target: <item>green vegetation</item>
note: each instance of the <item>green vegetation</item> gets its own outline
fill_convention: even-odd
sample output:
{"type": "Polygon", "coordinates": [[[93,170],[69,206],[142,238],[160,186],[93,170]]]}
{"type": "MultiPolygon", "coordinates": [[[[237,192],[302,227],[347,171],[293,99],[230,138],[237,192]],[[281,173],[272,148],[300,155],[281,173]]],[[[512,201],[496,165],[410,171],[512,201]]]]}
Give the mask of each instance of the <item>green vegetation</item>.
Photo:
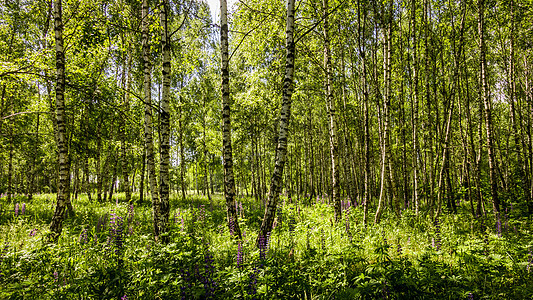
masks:
{"type": "Polygon", "coordinates": [[[248,198],[238,198],[238,209],[243,236],[242,247],[242,263],[238,255],[239,243],[225,225],[224,199],[216,195],[210,203],[206,197],[193,196],[184,201],[171,197],[170,244],[164,245],[154,242],[150,205],[135,205],[131,211],[122,194],[118,194],[116,203],[89,202],[84,194],[74,201],[75,215],[66,219],[64,231],[57,245],[45,243],[45,236],[51,217],[51,206],[55,195],[43,194],[29,200],[23,196],[14,197],[17,203],[25,203],[25,214],[14,215],[14,207],[4,208],[0,221],[0,240],[3,250],[0,257],[0,299],[119,299],[125,295],[130,299],[373,299],[469,299],[471,292],[473,299],[530,299],[533,295],[533,274],[531,224],[521,215],[526,207],[516,206],[502,218],[501,234],[492,219],[472,219],[465,203],[459,203],[458,215],[443,215],[437,225],[425,216],[416,217],[411,210],[403,210],[401,220],[386,211],[383,222],[363,228],[361,207],[344,207],[344,219],[337,224],[332,223],[333,209],[326,199],[302,199],[290,202],[285,196],[278,211],[276,223],[263,258],[261,248],[254,246],[263,211],[260,204],[248,198]]]}
{"type": "Polygon", "coordinates": [[[289,299],[532,299],[533,129],[533,1],[529,0],[182,0],[1,0],[0,5],[0,299],[289,299]]]}

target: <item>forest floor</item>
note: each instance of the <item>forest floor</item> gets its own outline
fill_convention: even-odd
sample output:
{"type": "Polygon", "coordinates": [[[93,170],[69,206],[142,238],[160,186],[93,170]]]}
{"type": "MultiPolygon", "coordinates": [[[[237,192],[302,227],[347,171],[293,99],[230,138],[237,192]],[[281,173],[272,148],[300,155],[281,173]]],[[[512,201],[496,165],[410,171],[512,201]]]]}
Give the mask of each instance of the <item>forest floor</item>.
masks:
{"type": "Polygon", "coordinates": [[[85,194],[73,201],[74,214],[67,218],[59,243],[55,245],[46,244],[46,236],[53,212],[55,194],[40,194],[29,200],[24,196],[16,196],[14,203],[8,204],[5,197],[0,202],[0,299],[377,299],[533,299],[533,253],[532,226],[524,212],[526,208],[514,203],[497,223],[490,214],[485,218],[472,218],[467,203],[459,203],[458,214],[444,214],[436,223],[427,216],[415,216],[412,210],[404,210],[400,219],[387,210],[380,225],[369,224],[365,229],[362,223],[362,208],[344,205],[342,222],[333,223],[333,210],[325,199],[301,199],[292,203],[284,196],[278,210],[275,227],[264,248],[258,249],[255,244],[263,212],[263,207],[252,198],[238,198],[238,208],[243,239],[240,243],[225,225],[225,211],[223,197],[216,194],[211,202],[205,197],[193,195],[184,200],[175,195],[171,197],[170,243],[166,245],[157,244],[153,239],[150,202],[125,204],[123,194],[115,195],[112,203],[89,202],[85,194]]]}

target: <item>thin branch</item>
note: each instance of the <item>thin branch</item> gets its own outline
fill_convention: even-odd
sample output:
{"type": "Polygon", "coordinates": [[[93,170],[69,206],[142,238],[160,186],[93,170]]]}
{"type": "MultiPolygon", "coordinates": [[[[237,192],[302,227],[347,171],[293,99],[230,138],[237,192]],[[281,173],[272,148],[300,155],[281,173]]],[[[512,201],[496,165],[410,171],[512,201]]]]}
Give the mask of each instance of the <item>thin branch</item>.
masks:
{"type": "Polygon", "coordinates": [[[44,114],[53,113],[49,111],[26,111],[24,112],[19,112],[6,116],[0,118],[0,120],[4,120],[9,118],[14,117],[18,115],[28,114],[32,114],[36,113],[39,114],[43,113],[44,114]]]}

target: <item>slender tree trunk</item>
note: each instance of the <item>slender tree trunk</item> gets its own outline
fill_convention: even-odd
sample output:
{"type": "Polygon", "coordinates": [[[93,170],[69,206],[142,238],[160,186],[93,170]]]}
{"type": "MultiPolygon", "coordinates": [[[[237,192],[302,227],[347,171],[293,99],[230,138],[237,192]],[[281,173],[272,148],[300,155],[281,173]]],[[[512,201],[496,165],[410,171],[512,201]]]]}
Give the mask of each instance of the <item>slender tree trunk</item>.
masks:
{"type": "Polygon", "coordinates": [[[97,131],[97,147],[96,160],[97,182],[97,200],[100,204],[102,201],[102,190],[103,174],[101,165],[102,149],[101,128],[102,127],[98,126],[97,131]]]}
{"type": "MultiPolygon", "coordinates": [[[[170,212],[169,195],[169,187],[170,183],[169,176],[170,150],[170,92],[171,76],[170,37],[168,31],[168,27],[167,16],[170,9],[170,5],[169,0],[163,0],[163,5],[161,9],[161,20],[162,30],[161,39],[163,55],[163,66],[162,70],[163,80],[163,84],[161,104],[161,114],[160,118],[161,126],[161,141],[160,180],[160,194],[161,200],[160,209],[160,213],[158,217],[158,227],[161,234],[168,233],[168,221],[170,212]]],[[[168,235],[162,235],[162,242],[167,243],[169,239],[168,235]]]]}
{"type": "Polygon", "coordinates": [[[220,0],[221,49],[221,55],[222,67],[221,71],[222,79],[222,97],[223,145],[224,171],[224,191],[226,202],[227,221],[230,232],[235,233],[238,238],[242,238],[237,215],[235,203],[235,182],[233,168],[233,160],[231,138],[231,108],[229,84],[229,52],[227,10],[227,0],[220,0]]]}
{"type": "MultiPolygon", "coordinates": [[[[109,185],[109,197],[108,197],[110,202],[112,201],[113,193],[114,193],[114,189],[117,177],[117,171],[118,167],[117,164],[119,163],[115,163],[113,169],[113,171],[109,185]]],[[[116,160],[116,156],[114,160],[115,162],[116,160]]]]}
{"type": "Polygon", "coordinates": [[[489,98],[489,94],[486,73],[487,64],[486,59],[486,48],[484,34],[485,31],[484,26],[484,0],[478,0],[478,27],[480,51],[480,75],[481,79],[480,90],[480,98],[482,99],[484,108],[484,113],[487,147],[489,163],[489,173],[493,206],[494,213],[496,218],[499,219],[500,203],[498,195],[497,177],[496,173],[497,163],[495,159],[495,149],[493,143],[492,120],[492,114],[491,101],[489,98]]]}
{"type": "Polygon", "coordinates": [[[69,168],[66,135],[65,112],[64,90],[65,82],[65,56],[63,42],[62,2],[61,0],[55,0],[54,5],[55,42],[56,54],[56,110],[57,132],[57,143],[59,151],[59,176],[57,197],[57,201],[55,210],[50,227],[51,234],[49,240],[53,242],[57,242],[62,231],[63,223],[65,216],[65,209],[70,196],[68,184],[69,168]]]}
{"type": "MultiPolygon", "coordinates": [[[[13,165],[14,143],[14,138],[13,134],[14,120],[12,117],[11,119],[8,126],[9,126],[9,152],[8,175],[8,184],[7,188],[8,198],[8,203],[12,203],[13,197],[13,165]]],[[[14,108],[13,97],[11,97],[10,106],[10,113],[13,114],[14,112],[14,108]]],[[[5,90],[5,85],[4,87],[4,92],[5,90]]]]}
{"type": "Polygon", "coordinates": [[[283,170],[286,159],[287,149],[288,129],[290,120],[291,108],[291,98],[293,91],[293,79],[295,55],[294,26],[294,20],[295,0],[287,0],[286,36],[286,55],[285,74],[283,88],[283,100],[282,104],[278,138],[278,144],[276,150],[276,154],[274,171],[272,175],[268,200],[262,224],[258,236],[257,244],[259,244],[259,237],[265,237],[271,231],[281,190],[281,180],[283,177],[283,170]]]}
{"type": "Polygon", "coordinates": [[[367,73],[366,52],[362,45],[363,37],[366,27],[366,15],[367,9],[364,10],[362,23],[361,20],[361,4],[359,1],[357,5],[358,23],[358,42],[359,54],[361,57],[361,62],[363,70],[362,74],[363,96],[364,131],[364,185],[363,208],[364,213],[363,216],[363,222],[365,226],[368,222],[368,208],[371,196],[370,185],[370,135],[368,87],[367,82],[367,73]]]}
{"type": "Polygon", "coordinates": [[[149,22],[148,17],[149,9],[148,0],[143,0],[142,5],[142,41],[143,63],[144,83],[143,81],[144,97],[144,130],[145,140],[146,162],[148,173],[148,177],[152,201],[153,211],[153,222],[155,239],[158,240],[161,233],[161,229],[159,226],[159,222],[161,211],[160,207],[161,203],[159,199],[156,174],[155,170],[154,153],[152,126],[151,71],[149,35],[149,22]]]}
{"type": "Polygon", "coordinates": [[[141,170],[139,185],[139,202],[141,205],[144,201],[144,193],[145,195],[144,186],[144,182],[146,171],[146,149],[143,149],[142,160],[141,165],[142,163],[141,170]]]}
{"type": "Polygon", "coordinates": [[[324,57],[325,83],[325,93],[329,117],[329,131],[330,153],[331,163],[332,193],[332,198],[331,198],[334,208],[335,223],[342,219],[342,213],[340,199],[338,156],[337,125],[336,115],[335,100],[332,93],[331,64],[330,50],[328,14],[329,6],[328,0],[323,0],[324,28],[323,26],[324,46],[324,57]]]}
{"type": "MultiPolygon", "coordinates": [[[[120,154],[121,162],[123,183],[126,199],[127,204],[131,202],[131,191],[129,181],[129,177],[130,167],[128,159],[128,155],[129,153],[127,144],[128,140],[128,135],[127,126],[124,125],[120,127],[121,139],[121,156],[120,154]]],[[[123,79],[125,82],[125,91],[123,107],[125,113],[128,113],[130,108],[130,103],[131,77],[131,73],[132,55],[128,53],[127,66],[124,70],[126,74],[125,75],[123,71],[123,79]]],[[[123,121],[125,124],[126,120],[124,117],[123,121]]],[[[127,48],[131,50],[131,45],[127,48]]]]}
{"type": "Polygon", "coordinates": [[[181,191],[183,200],[187,199],[186,198],[186,193],[185,172],[186,170],[185,159],[183,141],[183,125],[182,118],[183,118],[182,114],[182,110],[181,106],[182,106],[181,96],[180,95],[179,114],[179,136],[180,158],[180,171],[181,187],[181,191]]]}
{"type": "Polygon", "coordinates": [[[419,167],[418,165],[419,157],[418,128],[418,98],[419,94],[418,89],[418,49],[416,19],[416,0],[412,0],[412,16],[413,46],[412,44],[413,52],[412,64],[413,66],[413,81],[412,85],[413,91],[413,99],[411,103],[412,107],[412,135],[413,153],[412,157],[413,179],[413,203],[415,207],[415,214],[418,215],[420,208],[418,189],[418,172],[419,167]]]}
{"type": "MultiPolygon", "coordinates": [[[[390,167],[389,132],[389,114],[391,87],[390,61],[391,57],[391,45],[392,19],[392,9],[387,12],[387,28],[383,28],[384,42],[384,50],[383,54],[384,64],[384,79],[383,108],[383,128],[382,153],[381,180],[380,193],[378,205],[374,220],[376,224],[380,222],[381,215],[385,206],[384,202],[385,190],[385,180],[387,179],[387,175],[392,171],[390,167]]],[[[392,193],[392,185],[391,188],[391,195],[392,193]]]]}

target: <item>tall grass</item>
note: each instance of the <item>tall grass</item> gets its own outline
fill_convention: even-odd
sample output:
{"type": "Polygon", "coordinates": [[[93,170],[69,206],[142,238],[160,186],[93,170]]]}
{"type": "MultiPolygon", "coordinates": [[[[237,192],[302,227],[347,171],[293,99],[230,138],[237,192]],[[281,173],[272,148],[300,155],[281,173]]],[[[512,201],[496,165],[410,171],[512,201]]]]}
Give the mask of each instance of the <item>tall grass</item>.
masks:
{"type": "Polygon", "coordinates": [[[362,225],[362,208],[345,205],[342,221],[334,224],[333,210],[326,200],[304,199],[292,202],[284,198],[277,214],[276,226],[261,248],[256,247],[257,235],[264,209],[251,198],[238,198],[238,208],[243,239],[240,243],[226,227],[224,201],[220,195],[214,195],[212,202],[201,196],[191,196],[185,200],[171,197],[171,241],[167,246],[154,243],[152,231],[152,212],[150,204],[125,203],[123,194],[116,194],[112,202],[103,203],[91,202],[83,195],[72,202],[76,213],[66,219],[62,235],[57,245],[46,244],[46,237],[51,219],[55,194],[40,194],[30,200],[23,196],[17,196],[14,203],[25,204],[25,213],[16,215],[14,204],[4,205],[0,220],[0,299],[122,299],[235,299],[472,299],[530,299],[533,295],[531,224],[523,217],[519,206],[508,213],[499,225],[491,219],[474,219],[467,213],[468,207],[460,207],[458,215],[445,214],[436,222],[425,216],[415,216],[411,210],[403,210],[401,219],[386,211],[380,225],[362,225]]]}

